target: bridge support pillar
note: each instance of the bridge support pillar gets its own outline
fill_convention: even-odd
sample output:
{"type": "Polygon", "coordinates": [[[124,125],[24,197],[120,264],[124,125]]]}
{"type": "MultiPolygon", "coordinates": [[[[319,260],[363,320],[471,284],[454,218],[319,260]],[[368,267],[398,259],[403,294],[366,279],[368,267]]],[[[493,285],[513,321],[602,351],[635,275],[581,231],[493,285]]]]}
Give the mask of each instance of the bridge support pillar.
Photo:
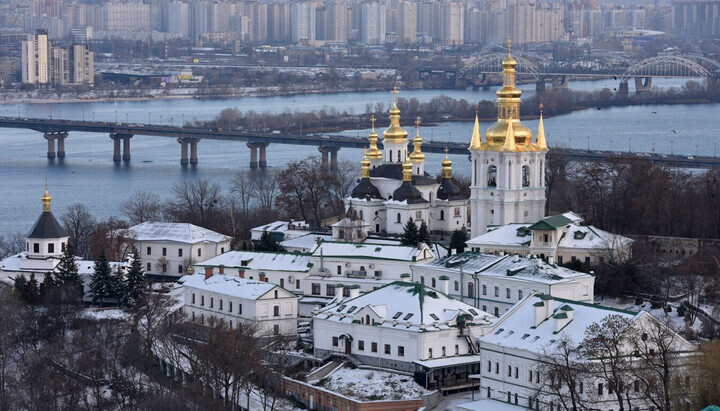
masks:
{"type": "Polygon", "coordinates": [[[636,77],[634,78],[635,82],[635,87],[636,93],[638,93],[647,92],[651,90],[652,81],[652,77],[636,77]]]}
{"type": "Polygon", "coordinates": [[[341,147],[333,146],[330,147],[324,146],[317,148],[322,155],[322,166],[324,170],[328,170],[328,156],[329,158],[329,171],[336,171],[338,167],[337,154],[341,147]]]}
{"type": "Polygon", "coordinates": [[[64,142],[68,135],[68,133],[59,133],[54,135],[57,141],[57,157],[60,158],[64,158],[65,156],[65,147],[64,142]]]}
{"type": "Polygon", "coordinates": [[[536,83],[536,92],[539,93],[544,92],[546,89],[546,85],[544,79],[539,79],[536,83]]]}
{"type": "Polygon", "coordinates": [[[250,168],[254,169],[259,167],[261,168],[265,168],[267,164],[266,157],[266,149],[269,143],[254,142],[248,142],[246,147],[250,148],[250,156],[251,154],[250,163],[250,168]],[[258,163],[258,150],[260,155],[260,160],[258,163]]]}
{"type": "Polygon", "coordinates": [[[559,75],[561,76],[554,76],[552,80],[553,89],[567,89],[569,84],[569,76],[563,75],[559,75]]]}
{"type": "Polygon", "coordinates": [[[132,134],[112,133],[111,132],[110,137],[114,141],[113,160],[115,162],[120,162],[121,160],[128,161],[131,159],[130,150],[130,140],[133,136],[132,134]],[[121,157],[121,141],[123,146],[123,152],[121,157]]]}
{"type": "Polygon", "coordinates": [[[618,91],[618,94],[623,95],[628,95],[629,93],[629,85],[627,81],[623,80],[621,80],[618,91]]]}
{"type": "Polygon", "coordinates": [[[262,168],[267,168],[266,149],[269,144],[270,143],[262,143],[259,148],[259,167],[262,168]]]}
{"type": "Polygon", "coordinates": [[[190,144],[190,164],[198,164],[197,145],[200,140],[201,139],[194,139],[189,142],[190,144]]]}
{"type": "Polygon", "coordinates": [[[47,158],[54,158],[56,157],[55,146],[55,138],[53,134],[44,134],[44,138],[46,139],[48,143],[47,154],[47,158]]]}

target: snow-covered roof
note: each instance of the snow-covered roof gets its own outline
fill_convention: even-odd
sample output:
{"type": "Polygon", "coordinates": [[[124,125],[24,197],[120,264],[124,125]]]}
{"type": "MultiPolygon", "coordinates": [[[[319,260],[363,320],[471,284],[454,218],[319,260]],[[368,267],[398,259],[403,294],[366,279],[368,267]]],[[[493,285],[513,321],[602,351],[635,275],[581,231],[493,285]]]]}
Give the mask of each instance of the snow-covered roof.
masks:
{"type": "Polygon", "coordinates": [[[530,230],[524,231],[529,228],[529,224],[513,223],[502,226],[496,228],[470,240],[466,243],[474,245],[481,244],[511,246],[530,246],[531,236],[527,235],[530,230]]]}
{"type": "MultiPolygon", "coordinates": [[[[34,268],[25,270],[21,268],[21,261],[29,259],[26,252],[22,252],[4,259],[0,263],[0,269],[9,272],[21,272],[19,271],[38,272],[42,269],[34,268]]],[[[75,261],[78,267],[78,273],[81,275],[89,275],[94,273],[94,267],[95,261],[89,260],[80,260],[76,257],[75,261]]],[[[117,269],[118,266],[122,267],[126,266],[124,262],[109,262],[110,267],[113,271],[117,269]]],[[[56,267],[60,260],[60,258],[52,257],[53,262],[52,267],[56,267]]]]}
{"type": "Polygon", "coordinates": [[[459,356],[440,358],[431,359],[425,360],[418,360],[412,361],[415,363],[424,367],[432,369],[437,368],[443,368],[465,364],[476,363],[482,361],[482,357],[475,355],[465,355],[463,356],[459,356]]]}
{"type": "Polygon", "coordinates": [[[311,251],[317,244],[317,240],[321,239],[324,241],[328,241],[333,237],[329,234],[323,233],[310,233],[303,236],[293,238],[281,242],[280,245],[287,249],[301,249],[311,251]]]}
{"type": "Polygon", "coordinates": [[[456,408],[461,411],[485,411],[489,410],[498,411],[522,411],[527,410],[527,407],[512,404],[491,399],[483,399],[456,405],[456,408]]]}
{"type": "Polygon", "coordinates": [[[519,302],[500,318],[484,336],[477,338],[482,343],[493,344],[504,347],[525,350],[533,353],[540,354],[545,350],[553,350],[554,344],[566,334],[577,346],[584,338],[586,329],[592,324],[601,322],[610,315],[619,315],[634,322],[638,318],[644,314],[635,312],[586,303],[552,297],[542,294],[534,293],[519,302]],[[547,309],[551,309],[549,315],[543,315],[544,320],[535,327],[535,317],[536,309],[547,309]],[[572,312],[570,321],[558,331],[556,322],[560,317],[566,316],[568,312],[572,312]]]}
{"type": "Polygon", "coordinates": [[[629,238],[604,231],[590,225],[586,226],[574,224],[570,224],[565,235],[559,240],[558,247],[563,248],[579,248],[586,249],[597,248],[599,249],[612,247],[613,248],[628,246],[633,240],[629,238]]]}
{"type": "Polygon", "coordinates": [[[211,242],[218,243],[224,241],[229,241],[230,237],[224,235],[192,224],[186,223],[150,222],[145,222],[128,228],[128,236],[133,238],[138,241],[170,241],[190,244],[194,244],[202,242],[211,242]]]}
{"type": "MultiPolygon", "coordinates": [[[[83,275],[90,275],[94,274],[94,269],[95,261],[89,260],[75,260],[78,267],[78,274],[83,275]]],[[[126,263],[116,262],[109,262],[109,266],[114,273],[119,267],[124,268],[126,263]]]]}
{"type": "Polygon", "coordinates": [[[275,288],[281,288],[274,284],[266,282],[251,280],[232,275],[216,274],[206,279],[204,274],[185,275],[179,279],[177,286],[185,286],[238,298],[249,300],[256,300],[275,288]]]}
{"type": "Polygon", "coordinates": [[[265,231],[272,232],[284,232],[288,230],[290,223],[285,221],[276,221],[271,223],[256,227],[251,229],[251,231],[257,231],[261,232],[265,231]]]}
{"type": "Polygon", "coordinates": [[[415,382],[411,376],[379,370],[352,369],[341,365],[335,369],[320,380],[311,382],[316,388],[323,390],[327,389],[335,395],[352,398],[361,401],[378,401],[387,400],[418,399],[429,392],[415,382]]]}
{"type": "MultiPolygon", "coordinates": [[[[422,258],[422,251],[414,246],[367,243],[334,242],[327,241],[319,244],[313,251],[313,257],[334,257],[380,259],[387,260],[408,261],[410,262],[422,258]]],[[[428,248],[428,257],[434,257],[431,250],[428,248]]]]}
{"type": "Polygon", "coordinates": [[[241,268],[255,270],[281,271],[298,272],[308,272],[312,266],[309,255],[271,252],[245,251],[230,251],[202,262],[195,265],[198,267],[217,267],[221,266],[233,268],[241,268]]]}
{"type": "Polygon", "coordinates": [[[451,327],[450,323],[455,321],[459,315],[465,314],[467,324],[485,325],[495,318],[494,316],[424,285],[417,283],[395,281],[378,289],[351,299],[344,299],[339,302],[334,302],[321,310],[315,317],[338,322],[352,323],[355,315],[363,311],[366,307],[385,320],[380,326],[389,328],[398,327],[407,330],[420,332],[447,329],[451,327]]]}
{"type": "Polygon", "coordinates": [[[432,268],[439,270],[457,272],[461,270],[466,274],[476,274],[484,276],[507,277],[522,281],[540,282],[546,284],[554,284],[591,276],[587,274],[554,264],[548,264],[538,258],[528,258],[519,256],[487,254],[472,252],[464,252],[417,266],[432,268]]]}

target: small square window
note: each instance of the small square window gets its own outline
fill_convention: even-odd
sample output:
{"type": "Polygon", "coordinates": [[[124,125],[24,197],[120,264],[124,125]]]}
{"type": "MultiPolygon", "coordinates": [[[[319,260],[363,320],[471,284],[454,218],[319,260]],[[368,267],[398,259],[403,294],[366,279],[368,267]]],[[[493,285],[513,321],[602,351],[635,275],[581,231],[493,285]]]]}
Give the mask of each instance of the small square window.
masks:
{"type": "Polygon", "coordinates": [[[404,348],[403,346],[398,346],[398,356],[403,357],[405,353],[404,348]]]}
{"type": "Polygon", "coordinates": [[[376,353],[377,353],[378,349],[377,343],[376,342],[372,342],[371,345],[371,352],[376,353]]]}
{"type": "Polygon", "coordinates": [[[363,340],[359,340],[358,343],[358,350],[363,351],[364,351],[364,342],[363,340]]]}
{"type": "Polygon", "coordinates": [[[384,347],[384,353],[387,354],[391,354],[391,345],[387,344],[385,344],[384,347]]]}

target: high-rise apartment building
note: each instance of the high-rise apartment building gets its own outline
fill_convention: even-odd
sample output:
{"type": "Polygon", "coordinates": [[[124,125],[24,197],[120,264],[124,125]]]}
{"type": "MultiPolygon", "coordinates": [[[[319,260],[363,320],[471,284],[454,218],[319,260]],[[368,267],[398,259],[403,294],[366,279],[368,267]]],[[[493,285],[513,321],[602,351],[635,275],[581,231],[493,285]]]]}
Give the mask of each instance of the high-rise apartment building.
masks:
{"type": "Polygon", "coordinates": [[[384,44],[386,31],[386,10],[385,6],[375,3],[370,3],[362,5],[362,16],[361,37],[363,43],[370,44],[384,44]]]}
{"type": "Polygon", "coordinates": [[[111,2],[103,5],[101,10],[102,16],[102,27],[106,30],[122,30],[126,31],[147,30],[150,28],[150,6],[142,3],[129,2],[125,3],[121,2],[111,2]]]}
{"type": "Polygon", "coordinates": [[[74,84],[94,84],[94,53],[88,50],[86,46],[75,44],[70,47],[69,50],[70,82],[74,84]]]}
{"type": "Polygon", "coordinates": [[[50,52],[51,44],[49,40],[47,31],[39,30],[35,35],[29,35],[27,40],[22,42],[22,52],[21,61],[22,83],[41,84],[45,84],[50,82],[50,52]]]}
{"type": "Polygon", "coordinates": [[[448,2],[444,4],[440,10],[440,42],[445,45],[461,45],[464,41],[464,11],[465,7],[463,3],[457,2],[448,2]]]}
{"type": "Polygon", "coordinates": [[[292,43],[311,43],[315,41],[316,26],[316,12],[316,3],[303,2],[301,3],[296,3],[292,5],[292,43]]]}
{"type": "Polygon", "coordinates": [[[186,37],[190,34],[189,23],[190,9],[187,3],[179,1],[172,1],[167,6],[165,17],[166,21],[164,27],[167,32],[175,33],[179,33],[186,37]]]}
{"type": "Polygon", "coordinates": [[[399,4],[400,12],[398,32],[397,31],[399,45],[407,45],[416,43],[417,39],[418,27],[417,15],[418,11],[417,4],[409,1],[404,1],[399,4]]]}

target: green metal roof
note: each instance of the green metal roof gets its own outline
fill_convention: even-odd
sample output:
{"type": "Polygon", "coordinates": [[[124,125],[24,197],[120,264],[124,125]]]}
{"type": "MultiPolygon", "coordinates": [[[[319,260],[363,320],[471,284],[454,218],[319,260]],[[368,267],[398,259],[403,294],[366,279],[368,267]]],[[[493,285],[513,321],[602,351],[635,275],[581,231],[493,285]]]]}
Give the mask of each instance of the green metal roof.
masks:
{"type": "Polygon", "coordinates": [[[529,227],[530,230],[554,230],[572,223],[573,221],[561,214],[547,217],[534,224],[529,227]]]}

